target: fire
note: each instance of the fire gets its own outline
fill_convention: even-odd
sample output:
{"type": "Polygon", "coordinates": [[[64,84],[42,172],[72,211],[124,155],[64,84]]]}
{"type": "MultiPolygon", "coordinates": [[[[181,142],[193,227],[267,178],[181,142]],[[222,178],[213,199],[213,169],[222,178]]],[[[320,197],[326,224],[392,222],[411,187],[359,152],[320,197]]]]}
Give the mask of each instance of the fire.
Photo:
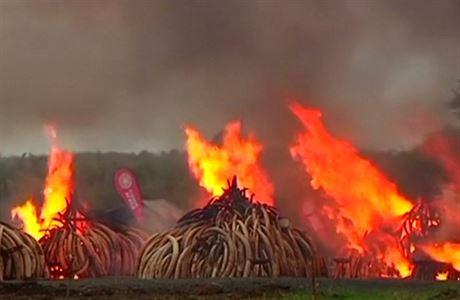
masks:
{"type": "Polygon", "coordinates": [[[28,233],[36,239],[38,240],[42,234],[41,229],[41,225],[37,217],[37,213],[36,206],[34,203],[33,199],[29,199],[21,206],[17,207],[12,210],[12,217],[15,218],[17,217],[21,220],[27,220],[27,222],[23,222],[23,230],[28,233]]]}
{"type": "Polygon", "coordinates": [[[421,246],[422,250],[428,254],[432,258],[440,262],[451,264],[454,269],[460,272],[460,243],[453,243],[447,242],[437,245],[425,245],[421,246]]]}
{"type": "Polygon", "coordinates": [[[443,281],[447,280],[448,278],[449,273],[447,271],[445,272],[441,272],[437,273],[436,278],[436,280],[443,281]]]}
{"type": "Polygon", "coordinates": [[[448,240],[452,241],[436,245],[426,245],[421,248],[432,258],[441,262],[452,264],[455,269],[460,272],[460,243],[458,243],[460,236],[460,150],[458,141],[458,132],[451,132],[447,131],[438,133],[432,135],[424,145],[424,150],[430,155],[439,160],[450,178],[450,182],[444,186],[442,193],[434,204],[437,209],[441,212],[443,219],[443,232],[438,233],[443,236],[444,241],[448,240]]]}
{"type": "Polygon", "coordinates": [[[402,216],[414,207],[410,200],[401,195],[396,185],[384,176],[381,171],[368,160],[361,157],[355,147],[346,141],[335,138],[327,130],[321,120],[321,112],[317,110],[304,108],[296,103],[292,103],[290,109],[308,130],[297,136],[295,144],[290,147],[291,155],[304,164],[306,170],[311,177],[312,188],[324,190],[325,194],[334,200],[336,205],[324,205],[323,212],[328,218],[336,222],[336,231],[346,237],[348,249],[355,249],[362,253],[368,251],[372,252],[388,266],[399,270],[400,276],[405,277],[411,275],[412,265],[402,254],[394,233],[402,220],[402,216]]]}
{"type": "Polygon", "coordinates": [[[15,217],[22,222],[24,230],[38,240],[45,235],[45,231],[50,228],[61,226],[60,217],[59,215],[64,213],[70,203],[73,191],[74,161],[74,157],[72,153],[61,149],[58,145],[56,131],[53,127],[48,127],[48,133],[51,139],[51,150],[48,165],[48,172],[43,193],[44,198],[42,206],[40,209],[40,214],[38,214],[37,206],[32,199],[20,206],[16,207],[11,211],[13,220],[15,217]]]}
{"type": "Polygon", "coordinates": [[[223,192],[223,187],[227,186],[227,181],[231,179],[233,176],[237,176],[240,187],[245,187],[252,193],[257,195],[257,199],[263,203],[269,204],[273,205],[273,198],[274,188],[265,171],[261,166],[260,160],[260,156],[263,146],[251,134],[246,138],[241,136],[241,122],[233,122],[226,126],[222,145],[218,146],[208,141],[199,131],[192,127],[188,126],[185,131],[187,138],[186,146],[188,157],[188,163],[193,175],[198,179],[201,186],[214,196],[220,196],[223,192]]]}

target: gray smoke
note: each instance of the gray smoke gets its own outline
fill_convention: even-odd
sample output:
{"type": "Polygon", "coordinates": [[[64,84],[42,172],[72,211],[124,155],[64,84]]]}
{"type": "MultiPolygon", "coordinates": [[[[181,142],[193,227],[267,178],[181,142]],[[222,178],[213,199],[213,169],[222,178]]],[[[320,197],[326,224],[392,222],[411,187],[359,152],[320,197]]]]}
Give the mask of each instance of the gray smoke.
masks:
{"type": "Polygon", "coordinates": [[[346,137],[362,147],[377,149],[404,148],[420,141],[423,136],[449,122],[444,101],[460,75],[460,1],[230,1],[137,1],[3,1],[0,7],[0,153],[47,152],[48,143],[42,133],[42,124],[50,122],[58,125],[62,142],[66,147],[77,150],[153,151],[183,146],[183,125],[189,123],[194,124],[210,137],[223,128],[226,122],[235,119],[242,119],[246,128],[254,130],[267,146],[288,144],[298,126],[286,107],[287,99],[297,97],[303,104],[320,107],[329,126],[337,135],[346,137]]]}

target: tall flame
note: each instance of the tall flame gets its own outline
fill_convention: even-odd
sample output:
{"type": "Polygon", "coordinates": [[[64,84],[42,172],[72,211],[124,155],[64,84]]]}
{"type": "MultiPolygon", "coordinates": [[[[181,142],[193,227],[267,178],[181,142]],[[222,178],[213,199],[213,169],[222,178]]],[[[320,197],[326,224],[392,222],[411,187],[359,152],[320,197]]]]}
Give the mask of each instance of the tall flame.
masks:
{"type": "Polygon", "coordinates": [[[57,142],[56,130],[52,127],[48,127],[47,131],[51,139],[51,150],[48,162],[48,172],[43,193],[44,198],[42,206],[38,215],[37,206],[31,198],[21,206],[13,208],[11,212],[13,220],[15,217],[22,222],[24,230],[38,240],[45,235],[45,230],[53,227],[60,226],[59,215],[65,212],[70,203],[73,190],[74,163],[74,157],[72,153],[61,149],[57,142]]]}
{"type": "Polygon", "coordinates": [[[291,155],[304,164],[306,170],[311,177],[311,184],[313,188],[322,190],[337,203],[333,206],[325,205],[323,211],[330,219],[336,222],[336,231],[346,236],[348,249],[355,249],[360,252],[371,251],[384,262],[387,266],[395,268],[403,277],[410,276],[412,268],[410,262],[402,255],[396,240],[388,231],[395,231],[403,215],[411,210],[414,204],[398,192],[396,185],[389,180],[368,160],[361,157],[353,145],[346,141],[335,138],[328,132],[321,120],[321,114],[319,110],[305,108],[296,103],[291,103],[290,109],[302,123],[305,127],[306,131],[297,136],[295,144],[290,147],[291,155]]]}
{"type": "Polygon", "coordinates": [[[220,196],[223,192],[223,188],[233,176],[237,176],[239,185],[248,189],[250,192],[255,194],[260,202],[268,204],[273,204],[273,198],[274,188],[260,162],[260,155],[262,150],[262,146],[254,137],[250,135],[246,138],[241,137],[241,126],[240,122],[233,122],[226,126],[222,145],[218,146],[210,142],[195,128],[188,126],[185,131],[187,138],[186,146],[188,157],[188,164],[194,176],[198,179],[201,186],[214,196],[220,196]]]}

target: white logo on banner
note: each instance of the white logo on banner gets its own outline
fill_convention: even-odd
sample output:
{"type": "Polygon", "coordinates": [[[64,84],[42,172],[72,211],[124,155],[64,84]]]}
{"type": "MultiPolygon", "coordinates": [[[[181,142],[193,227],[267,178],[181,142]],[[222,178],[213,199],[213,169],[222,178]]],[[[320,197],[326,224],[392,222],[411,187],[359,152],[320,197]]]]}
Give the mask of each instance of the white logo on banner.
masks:
{"type": "Polygon", "coordinates": [[[127,189],[131,187],[133,183],[132,176],[131,178],[130,174],[124,173],[120,175],[119,179],[119,183],[122,188],[127,189]]]}

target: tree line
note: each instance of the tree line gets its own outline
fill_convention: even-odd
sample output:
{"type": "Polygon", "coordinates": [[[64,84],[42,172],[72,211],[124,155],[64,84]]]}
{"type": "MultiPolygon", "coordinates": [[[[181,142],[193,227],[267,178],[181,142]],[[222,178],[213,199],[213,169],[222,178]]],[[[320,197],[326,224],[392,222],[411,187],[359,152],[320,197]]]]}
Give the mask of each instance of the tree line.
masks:
{"type": "MultiPolygon", "coordinates": [[[[138,177],[142,190],[145,199],[166,199],[183,208],[189,207],[189,200],[199,193],[199,187],[189,172],[185,152],[176,150],[154,153],[144,151],[139,153],[91,152],[75,154],[75,187],[74,198],[81,203],[88,202],[95,209],[106,209],[113,208],[123,205],[122,199],[116,191],[113,182],[113,175],[119,167],[127,167],[132,169],[138,177]]],[[[1,212],[2,219],[9,217],[9,211],[11,207],[22,203],[31,197],[41,201],[46,177],[48,156],[44,155],[34,155],[29,154],[20,156],[0,157],[0,199],[3,208],[1,212]]]]}

